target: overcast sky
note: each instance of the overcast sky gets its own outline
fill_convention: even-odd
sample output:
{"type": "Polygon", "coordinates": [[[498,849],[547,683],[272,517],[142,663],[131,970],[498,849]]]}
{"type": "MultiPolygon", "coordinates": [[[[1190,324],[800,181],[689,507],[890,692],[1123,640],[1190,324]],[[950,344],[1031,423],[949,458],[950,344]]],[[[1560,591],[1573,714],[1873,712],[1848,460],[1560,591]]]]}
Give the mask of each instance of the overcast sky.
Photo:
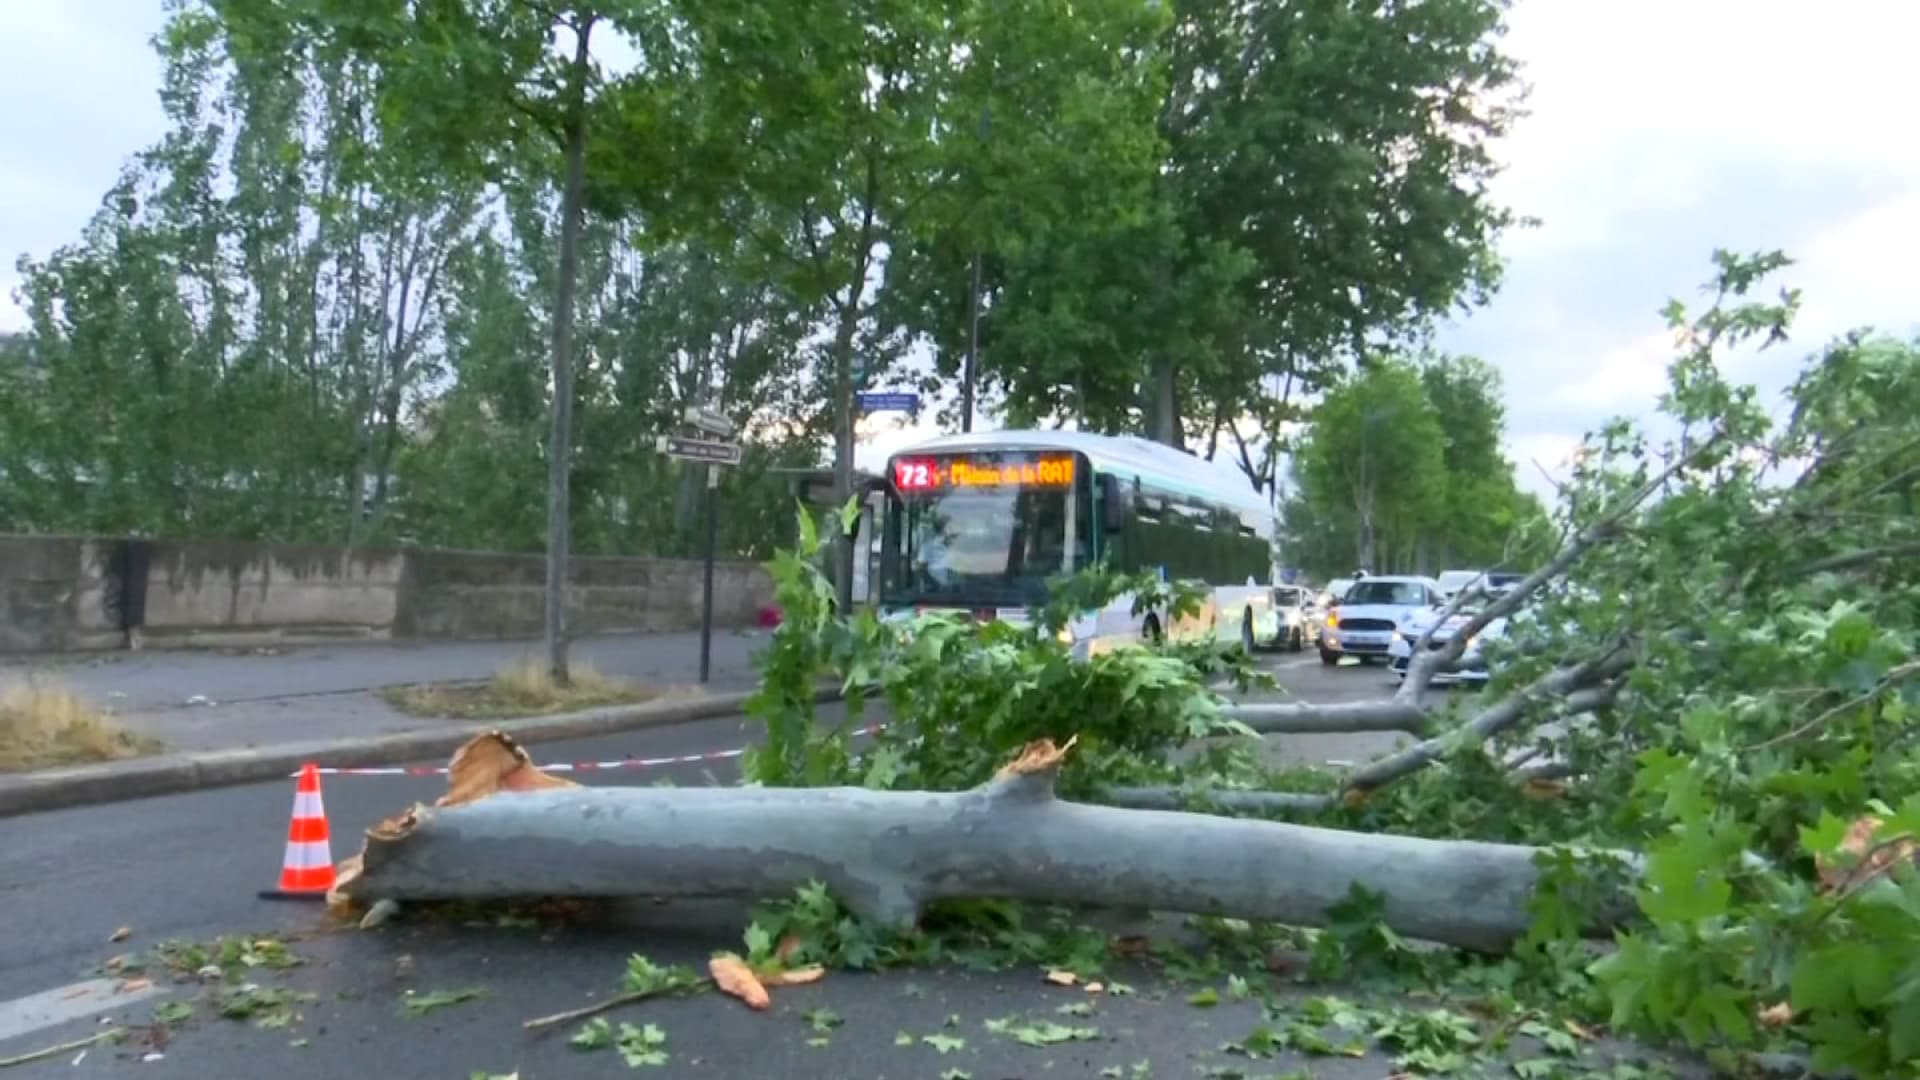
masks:
{"type": "MultiPolygon", "coordinates": [[[[1713,248],[1783,248],[1800,261],[1780,281],[1806,291],[1806,307],[1791,350],[1742,362],[1739,373],[1777,392],[1806,353],[1845,328],[1867,323],[1907,335],[1919,331],[1920,140],[1913,137],[1912,49],[1920,34],[1920,2],[1911,0],[1518,0],[1507,45],[1526,66],[1531,112],[1504,146],[1498,197],[1543,225],[1508,237],[1506,284],[1492,304],[1442,331],[1440,346],[1485,357],[1506,374],[1511,448],[1527,487],[1544,485],[1528,461],[1556,464],[1580,433],[1612,415],[1647,413],[1661,387],[1669,346],[1656,312],[1671,295],[1695,298],[1713,248]]],[[[146,41],[162,22],[160,0],[90,0],[85,4],[22,1],[0,9],[0,101],[6,101],[7,135],[0,149],[0,330],[18,329],[25,320],[11,299],[16,254],[42,256],[76,236],[128,155],[159,137],[158,64],[146,41]]],[[[863,451],[863,465],[912,436],[892,432],[863,451]]]]}

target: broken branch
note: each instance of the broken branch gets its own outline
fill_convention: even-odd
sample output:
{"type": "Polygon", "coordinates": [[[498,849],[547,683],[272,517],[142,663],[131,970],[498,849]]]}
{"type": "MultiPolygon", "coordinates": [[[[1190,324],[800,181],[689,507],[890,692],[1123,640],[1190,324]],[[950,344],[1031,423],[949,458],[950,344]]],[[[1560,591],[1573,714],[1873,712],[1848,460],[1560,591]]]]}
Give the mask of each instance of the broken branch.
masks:
{"type": "MultiPolygon", "coordinates": [[[[1681,471],[1725,440],[1726,429],[1720,428],[1687,452],[1678,455],[1663,471],[1630,494],[1598,520],[1579,533],[1548,562],[1479,611],[1439,649],[1415,649],[1406,676],[1394,699],[1418,704],[1435,672],[1462,656],[1467,643],[1495,620],[1513,614],[1545,584],[1565,574],[1589,549],[1616,535],[1630,513],[1681,471]]],[[[1457,610],[1459,596],[1448,610],[1457,610]]]]}
{"type": "Polygon", "coordinates": [[[1417,735],[1424,734],[1433,727],[1433,718],[1426,710],[1404,701],[1384,700],[1327,704],[1291,703],[1242,704],[1223,707],[1223,715],[1263,734],[1352,733],[1382,731],[1403,731],[1417,735]]]}
{"type": "Polygon", "coordinates": [[[1482,741],[1519,723],[1531,705],[1549,697],[1568,695],[1564,707],[1570,713],[1586,712],[1606,704],[1617,690],[1609,682],[1633,665],[1632,652],[1620,645],[1600,659],[1557,668],[1492,705],[1459,728],[1372,761],[1349,774],[1342,791],[1366,793],[1424,768],[1461,740],[1482,741]]]}
{"type": "Polygon", "coordinates": [[[688,986],[662,987],[622,993],[594,1004],[542,1017],[526,1020],[523,1024],[524,1030],[538,1030],[587,1018],[629,1004],[671,993],[682,992],[687,989],[703,989],[712,982],[707,979],[702,979],[688,986]]]}

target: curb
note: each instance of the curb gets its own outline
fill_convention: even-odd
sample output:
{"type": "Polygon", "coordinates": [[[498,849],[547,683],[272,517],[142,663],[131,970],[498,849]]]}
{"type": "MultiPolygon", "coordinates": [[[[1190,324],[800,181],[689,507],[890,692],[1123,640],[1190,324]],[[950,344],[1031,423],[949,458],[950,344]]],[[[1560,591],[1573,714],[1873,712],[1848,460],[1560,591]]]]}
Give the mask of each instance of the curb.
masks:
{"type": "MultiPolygon", "coordinates": [[[[522,743],[589,737],[740,715],[753,692],[731,692],[697,700],[612,707],[580,712],[352,739],[314,740],[270,746],[169,754],[0,776],[0,817],[86,805],[116,802],[291,777],[305,762],[343,768],[410,764],[447,756],[479,732],[498,729],[522,743]]],[[[838,689],[822,689],[816,693],[817,704],[840,700],[838,689]]]]}

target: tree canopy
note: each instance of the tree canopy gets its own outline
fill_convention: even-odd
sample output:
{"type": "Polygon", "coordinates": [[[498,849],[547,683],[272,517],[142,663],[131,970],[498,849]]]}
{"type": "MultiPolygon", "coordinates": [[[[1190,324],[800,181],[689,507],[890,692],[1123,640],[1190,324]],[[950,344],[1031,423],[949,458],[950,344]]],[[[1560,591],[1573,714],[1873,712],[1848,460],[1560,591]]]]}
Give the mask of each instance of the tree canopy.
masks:
{"type": "MultiPolygon", "coordinates": [[[[1093,3],[602,3],[181,0],[159,36],[169,133],[137,154],[76,242],[22,263],[33,373],[5,401],[6,527],[602,550],[685,550],[691,484],[644,449],[685,402],[716,403],[747,427],[753,461],[812,465],[835,430],[846,469],[856,388],[912,377],[898,361],[931,349],[920,389],[951,387],[972,328],[973,264],[978,260],[982,391],[1014,422],[1062,422],[1240,448],[1256,485],[1270,487],[1282,446],[1265,438],[1353,359],[1495,284],[1492,246],[1510,218],[1484,191],[1521,90],[1499,45],[1503,3],[1261,5],[1093,3]],[[543,538],[533,506],[543,473],[557,501],[543,538]]],[[[765,550],[784,525],[728,523],[735,550],[765,550]]],[[[728,478],[742,492],[762,482],[756,466],[728,478]]]]}
{"type": "Polygon", "coordinates": [[[1553,537],[1544,506],[1516,486],[1513,467],[1501,449],[1505,426],[1498,371],[1473,357],[1431,356],[1415,361],[1385,355],[1371,360],[1359,374],[1333,387],[1311,411],[1312,423],[1292,457],[1294,487],[1282,505],[1287,558],[1316,576],[1327,577],[1354,571],[1436,573],[1449,568],[1527,568],[1549,552],[1553,537]]]}

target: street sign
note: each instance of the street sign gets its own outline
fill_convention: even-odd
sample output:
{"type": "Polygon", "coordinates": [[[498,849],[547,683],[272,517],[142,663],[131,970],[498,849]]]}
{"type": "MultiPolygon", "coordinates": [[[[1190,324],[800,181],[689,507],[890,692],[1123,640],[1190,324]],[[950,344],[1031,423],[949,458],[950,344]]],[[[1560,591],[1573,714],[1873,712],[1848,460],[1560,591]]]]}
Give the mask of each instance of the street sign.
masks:
{"type": "Polygon", "coordinates": [[[708,408],[690,406],[685,410],[684,417],[685,422],[703,432],[725,438],[731,436],[734,430],[732,421],[724,415],[708,408]]]}
{"type": "Polygon", "coordinates": [[[888,411],[913,412],[918,410],[920,402],[920,394],[909,392],[862,392],[857,395],[858,407],[864,412],[884,412],[888,411]]]}
{"type": "Polygon", "coordinates": [[[738,443],[705,440],[676,436],[661,436],[656,444],[659,451],[675,458],[721,465],[738,465],[742,459],[742,450],[738,443]]]}

